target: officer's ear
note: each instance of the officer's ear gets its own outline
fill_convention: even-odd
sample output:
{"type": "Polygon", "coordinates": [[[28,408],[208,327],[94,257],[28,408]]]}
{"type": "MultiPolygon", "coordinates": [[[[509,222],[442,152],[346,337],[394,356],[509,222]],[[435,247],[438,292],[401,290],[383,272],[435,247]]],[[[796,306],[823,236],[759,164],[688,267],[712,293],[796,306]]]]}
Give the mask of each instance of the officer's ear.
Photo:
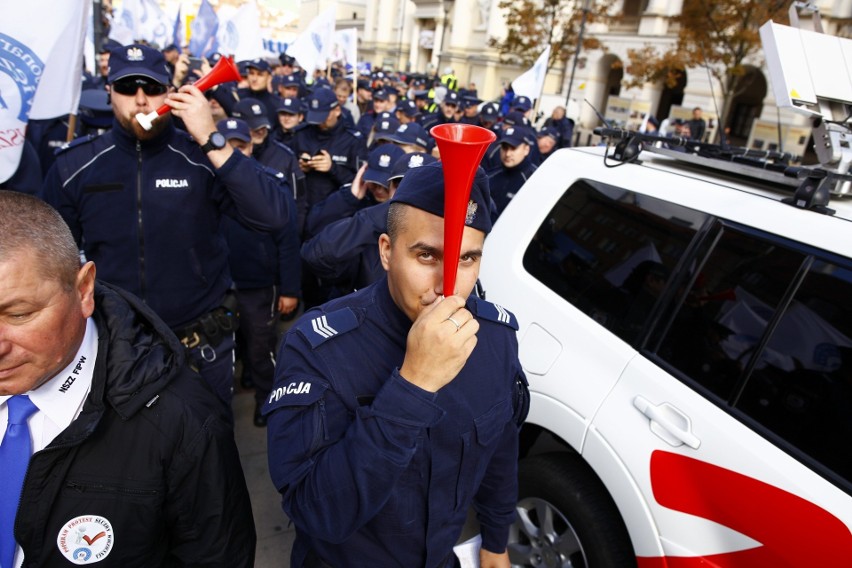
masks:
{"type": "Polygon", "coordinates": [[[383,233],[379,238],[378,244],[381,262],[383,267],[386,272],[389,270],[391,250],[391,243],[389,235],[387,233],[383,233]]]}

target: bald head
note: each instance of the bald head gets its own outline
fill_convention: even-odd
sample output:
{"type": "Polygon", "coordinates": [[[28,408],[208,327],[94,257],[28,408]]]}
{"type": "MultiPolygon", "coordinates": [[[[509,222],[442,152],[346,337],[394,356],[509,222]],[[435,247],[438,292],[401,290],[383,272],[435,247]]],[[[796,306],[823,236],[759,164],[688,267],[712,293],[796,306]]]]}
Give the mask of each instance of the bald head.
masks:
{"type": "Polygon", "coordinates": [[[0,191],[0,227],[4,227],[0,234],[0,262],[10,259],[14,255],[22,251],[32,254],[37,258],[41,273],[47,279],[59,280],[67,290],[73,287],[81,264],[78,248],[68,227],[57,211],[40,199],[21,193],[10,191],[0,191]]]}

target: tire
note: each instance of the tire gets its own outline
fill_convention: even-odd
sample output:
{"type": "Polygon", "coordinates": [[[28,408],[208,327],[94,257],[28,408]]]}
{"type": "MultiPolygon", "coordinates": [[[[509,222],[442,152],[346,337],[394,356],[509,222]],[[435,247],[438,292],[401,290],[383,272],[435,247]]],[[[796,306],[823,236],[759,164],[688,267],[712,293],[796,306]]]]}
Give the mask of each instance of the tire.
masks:
{"type": "Polygon", "coordinates": [[[627,568],[636,566],[636,560],[626,527],[610,495],[602,483],[579,455],[565,452],[536,455],[522,460],[519,465],[519,497],[516,510],[518,517],[510,532],[508,549],[512,567],[557,568],[627,568]]]}

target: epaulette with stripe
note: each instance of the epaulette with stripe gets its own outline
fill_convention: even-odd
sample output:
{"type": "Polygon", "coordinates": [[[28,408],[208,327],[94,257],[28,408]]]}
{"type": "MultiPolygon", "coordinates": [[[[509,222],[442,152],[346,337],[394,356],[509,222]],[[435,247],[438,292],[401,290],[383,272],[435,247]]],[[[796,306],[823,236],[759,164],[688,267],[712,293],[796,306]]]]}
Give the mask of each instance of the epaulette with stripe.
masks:
{"type": "Polygon", "coordinates": [[[516,317],[510,312],[498,304],[488,302],[479,298],[473,298],[472,306],[475,313],[479,318],[490,321],[503,324],[517,331],[519,327],[516,317]]]}
{"type": "Polygon", "coordinates": [[[305,318],[296,325],[296,329],[310,342],[311,346],[315,349],[327,341],[359,327],[360,322],[352,309],[347,307],[325,314],[320,314],[310,319],[305,318]]]}
{"type": "Polygon", "coordinates": [[[89,143],[97,137],[89,133],[88,135],[82,136],[65,143],[55,149],[54,153],[57,155],[75,147],[84,144],[89,143]]]}

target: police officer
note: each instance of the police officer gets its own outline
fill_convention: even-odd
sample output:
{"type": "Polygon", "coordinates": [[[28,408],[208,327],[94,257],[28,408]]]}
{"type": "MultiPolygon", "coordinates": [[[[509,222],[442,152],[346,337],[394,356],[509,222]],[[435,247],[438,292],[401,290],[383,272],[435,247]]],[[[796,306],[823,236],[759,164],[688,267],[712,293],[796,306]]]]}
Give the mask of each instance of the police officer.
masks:
{"type": "Polygon", "coordinates": [[[278,116],[277,124],[273,133],[273,137],[278,141],[290,147],[297,131],[305,127],[303,120],[304,116],[302,102],[297,98],[288,97],[281,100],[277,106],[278,116]]]}
{"type": "Polygon", "coordinates": [[[372,128],[368,141],[368,148],[371,152],[375,147],[393,140],[393,136],[400,124],[393,113],[383,112],[378,114],[372,128]]]}
{"type": "Polygon", "coordinates": [[[555,128],[546,126],[537,133],[537,145],[539,152],[539,161],[535,164],[538,166],[558,149],[559,135],[555,128]]]}
{"type": "Polygon", "coordinates": [[[448,91],[445,96],[439,107],[439,111],[424,118],[423,123],[424,128],[428,130],[436,125],[448,123],[454,123],[458,122],[455,116],[460,104],[460,98],[456,92],[452,91],[448,91]]]}
{"type": "Polygon", "coordinates": [[[287,182],[232,149],[216,129],[204,94],[189,84],[169,94],[170,77],[161,53],[144,45],[133,45],[111,52],[109,84],[115,117],[112,129],[100,137],[78,139],[60,153],[43,186],[44,198],[59,210],[88,259],[96,262],[104,279],[141,297],[180,337],[201,374],[223,401],[230,403],[232,391],[233,312],[225,294],[231,285],[226,256],[226,245],[219,228],[221,216],[226,213],[259,230],[277,230],[288,221],[287,182]],[[165,102],[173,110],[155,120],[151,130],[145,131],[134,116],[153,111],[165,102]],[[172,125],[171,114],[182,120],[192,138],[172,125]]]}
{"type": "Polygon", "coordinates": [[[271,72],[271,68],[268,62],[260,57],[246,62],[247,74],[246,78],[248,83],[248,87],[240,89],[237,92],[240,99],[249,98],[257,99],[263,103],[267,110],[269,123],[273,124],[277,122],[277,112],[276,110],[279,97],[270,92],[271,81],[272,77],[271,72]]]}
{"type": "Polygon", "coordinates": [[[483,102],[475,96],[467,95],[461,98],[463,114],[459,120],[459,122],[467,124],[480,125],[478,105],[483,102]]]}
{"type": "Polygon", "coordinates": [[[377,283],[304,314],[286,336],[279,353],[275,387],[263,411],[269,415],[268,444],[271,479],[282,494],[284,511],[297,528],[290,566],[383,566],[442,568],[454,565],[453,550],[472,504],[481,522],[481,568],[508,567],[507,541],[517,497],[518,426],[525,416],[525,378],[517,357],[516,319],[502,308],[470,296],[478,275],[482,245],[492,226],[485,205],[489,200],[487,181],[481,169],[475,179],[463,234],[456,287],[453,291],[443,289],[443,172],[439,163],[408,171],[389,206],[387,232],[379,237],[380,260],[388,275],[377,283]]]}
{"type": "Polygon", "coordinates": [[[391,196],[388,185],[388,180],[394,162],[405,153],[398,145],[384,142],[369,152],[367,163],[362,166],[351,184],[346,184],[340,189],[312,207],[307,217],[304,233],[307,237],[315,235],[324,227],[340,219],[351,216],[359,210],[388,200],[391,196]]]}
{"type": "MultiPolygon", "coordinates": [[[[342,218],[325,227],[302,245],[301,252],[302,258],[312,271],[323,279],[333,282],[338,290],[345,293],[362,288],[384,278],[385,272],[381,264],[377,244],[379,236],[386,231],[387,210],[390,204],[390,200],[370,206],[357,209],[352,216],[342,218]]],[[[386,181],[389,194],[392,198],[401,181],[409,170],[436,162],[434,157],[426,153],[410,153],[397,158],[386,181]]]]}
{"type": "Polygon", "coordinates": [[[390,95],[388,91],[384,89],[378,89],[372,93],[372,110],[363,113],[357,123],[357,128],[365,139],[368,137],[378,114],[384,112],[394,112],[394,106],[390,99],[390,95]]]}
{"type": "Polygon", "coordinates": [[[421,112],[414,100],[408,99],[402,101],[397,105],[395,113],[400,124],[406,124],[412,122],[417,122],[421,116],[421,112]]]}
{"type": "Polygon", "coordinates": [[[339,119],[341,113],[337,99],[333,91],[326,88],[317,88],[307,102],[307,126],[297,132],[290,146],[299,158],[300,167],[306,176],[307,188],[305,199],[298,203],[300,227],[303,227],[305,217],[309,208],[324,199],[343,185],[351,182],[367,153],[364,139],[358,131],[347,130],[339,119]]]}
{"type": "MultiPolygon", "coordinates": [[[[294,220],[296,211],[291,197],[287,197],[292,218],[287,226],[271,233],[262,233],[252,230],[229,218],[223,219],[223,230],[229,246],[229,266],[233,277],[239,312],[239,332],[244,340],[243,367],[244,376],[250,376],[254,385],[256,403],[253,422],[258,428],[267,424],[260,410],[272,387],[274,368],[274,353],[277,343],[277,335],[274,323],[279,314],[291,314],[297,308],[300,296],[301,266],[299,254],[299,239],[294,220]]],[[[217,123],[217,128],[234,148],[247,157],[253,157],[253,136],[247,123],[238,118],[227,118],[217,123]]]]}
{"type": "Polygon", "coordinates": [[[510,201],[537,168],[529,159],[530,151],[529,139],[532,135],[528,128],[521,126],[506,129],[499,140],[500,146],[499,154],[502,167],[493,171],[489,175],[493,199],[497,207],[498,216],[503,211],[510,201]]]}

